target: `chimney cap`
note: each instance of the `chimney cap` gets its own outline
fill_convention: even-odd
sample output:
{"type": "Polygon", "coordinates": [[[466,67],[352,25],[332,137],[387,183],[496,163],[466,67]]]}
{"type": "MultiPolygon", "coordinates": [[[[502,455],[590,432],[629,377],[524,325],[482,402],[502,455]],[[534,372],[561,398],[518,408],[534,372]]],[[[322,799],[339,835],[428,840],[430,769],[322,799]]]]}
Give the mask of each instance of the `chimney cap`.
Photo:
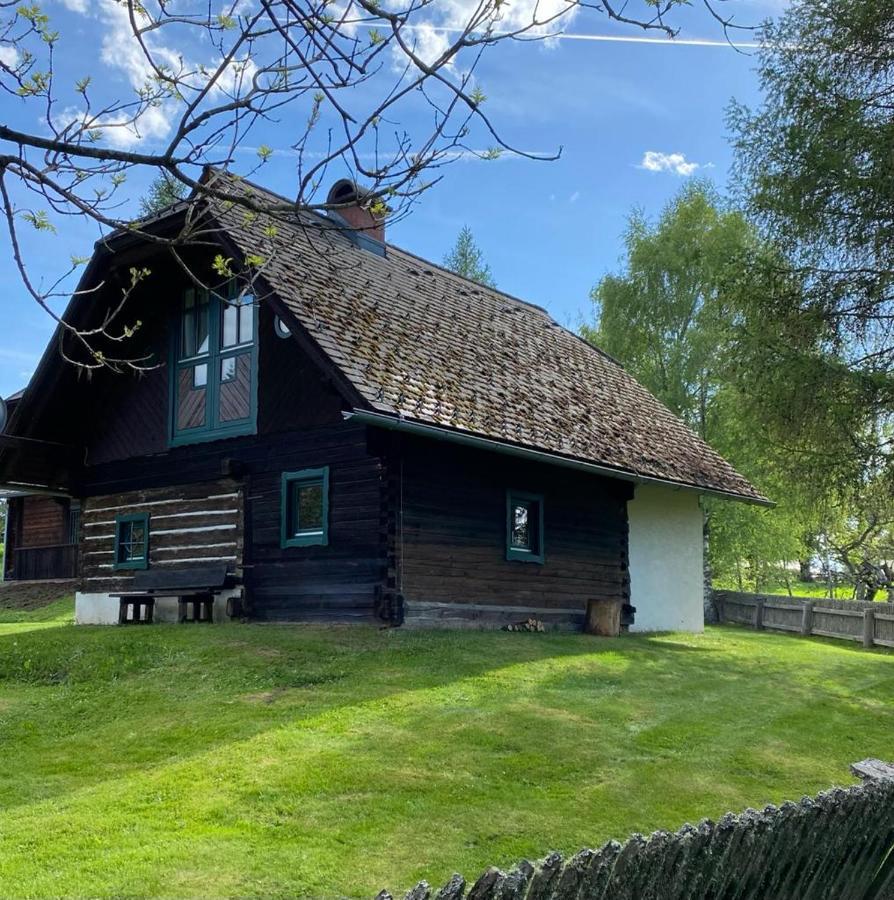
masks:
{"type": "Polygon", "coordinates": [[[353,204],[360,205],[363,201],[373,197],[372,192],[367,189],[359,187],[355,182],[347,178],[343,178],[335,182],[330,189],[327,198],[327,204],[338,205],[346,205],[353,204]]]}
{"type": "Polygon", "coordinates": [[[346,178],[336,181],[331,187],[327,196],[327,204],[331,207],[327,212],[328,216],[348,228],[348,237],[355,245],[371,251],[377,255],[384,256],[385,221],[388,211],[387,206],[383,212],[377,204],[375,214],[370,207],[378,202],[377,195],[370,190],[360,187],[352,180],[346,178]]]}

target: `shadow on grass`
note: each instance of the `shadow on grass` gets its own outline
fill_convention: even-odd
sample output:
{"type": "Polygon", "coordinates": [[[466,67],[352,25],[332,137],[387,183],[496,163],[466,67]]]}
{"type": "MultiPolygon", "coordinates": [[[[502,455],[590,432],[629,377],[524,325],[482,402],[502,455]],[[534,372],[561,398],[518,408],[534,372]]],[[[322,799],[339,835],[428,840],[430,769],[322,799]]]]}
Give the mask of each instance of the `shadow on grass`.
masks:
{"type": "Polygon", "coordinates": [[[624,640],[599,641],[579,636],[436,633],[384,631],[366,627],[252,627],[230,625],[201,630],[162,625],[136,628],[92,627],[50,627],[0,635],[0,699],[5,700],[0,741],[8,762],[0,778],[3,806],[35,802],[148,767],[163,766],[325,714],[482,677],[496,670],[576,657],[596,658],[631,654],[624,640]]]}
{"type": "MultiPolygon", "coordinates": [[[[205,630],[160,626],[153,628],[61,629],[0,640],[0,667],[11,652],[18,661],[0,683],[3,727],[5,812],[18,846],[70,818],[82,836],[56,840],[84,841],[95,867],[115,868],[116,855],[154,847],[153,867],[162,871],[204,854],[170,839],[185,822],[207,852],[221,840],[254,841],[253,852],[238,854],[231,876],[256,894],[294,892],[371,895],[383,884],[409,884],[418,876],[444,881],[454,867],[471,874],[555,847],[566,852],[616,837],[815,791],[844,776],[848,761],[885,752],[894,722],[892,709],[868,705],[866,695],[891,696],[894,670],[872,655],[829,654],[823,644],[722,628],[701,637],[636,635],[614,641],[573,636],[453,632],[384,632],[369,628],[223,627],[205,630]]],[[[59,850],[41,842],[42,864],[59,850]]]]}

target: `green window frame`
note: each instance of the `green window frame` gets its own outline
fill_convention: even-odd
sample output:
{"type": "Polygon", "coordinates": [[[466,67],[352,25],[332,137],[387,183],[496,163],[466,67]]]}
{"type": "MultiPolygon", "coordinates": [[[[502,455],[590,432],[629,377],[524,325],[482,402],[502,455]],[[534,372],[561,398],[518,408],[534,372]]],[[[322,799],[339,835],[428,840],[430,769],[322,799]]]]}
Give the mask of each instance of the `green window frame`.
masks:
{"type": "Polygon", "coordinates": [[[283,473],[281,485],[281,544],[283,548],[329,545],[329,466],[283,473]]]}
{"type": "Polygon", "coordinates": [[[183,292],[178,322],[172,329],[169,404],[169,446],[176,446],[257,433],[258,305],[251,294],[240,295],[238,283],[231,279],[219,291],[211,292],[190,287],[183,292]]]}
{"type": "Polygon", "coordinates": [[[124,570],[147,569],[149,564],[149,513],[139,513],[116,516],[115,524],[114,565],[115,570],[124,570]],[[138,537],[134,537],[135,531],[138,537]]]}
{"type": "Polygon", "coordinates": [[[544,495],[509,489],[506,495],[506,560],[543,564],[545,559],[544,538],[544,495]]]}

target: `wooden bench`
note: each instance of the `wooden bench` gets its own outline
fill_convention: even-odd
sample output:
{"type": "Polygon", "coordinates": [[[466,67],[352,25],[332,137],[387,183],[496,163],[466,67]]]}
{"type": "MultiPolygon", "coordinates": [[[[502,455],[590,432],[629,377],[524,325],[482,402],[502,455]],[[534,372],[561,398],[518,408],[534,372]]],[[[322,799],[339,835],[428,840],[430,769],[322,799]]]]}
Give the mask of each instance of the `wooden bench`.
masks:
{"type": "Polygon", "coordinates": [[[111,595],[119,600],[119,624],[148,624],[153,622],[155,601],[159,597],[176,597],[178,601],[178,622],[213,622],[213,603],[217,595],[228,586],[229,579],[226,563],[175,569],[160,568],[137,571],[134,575],[131,590],[111,595]]]}

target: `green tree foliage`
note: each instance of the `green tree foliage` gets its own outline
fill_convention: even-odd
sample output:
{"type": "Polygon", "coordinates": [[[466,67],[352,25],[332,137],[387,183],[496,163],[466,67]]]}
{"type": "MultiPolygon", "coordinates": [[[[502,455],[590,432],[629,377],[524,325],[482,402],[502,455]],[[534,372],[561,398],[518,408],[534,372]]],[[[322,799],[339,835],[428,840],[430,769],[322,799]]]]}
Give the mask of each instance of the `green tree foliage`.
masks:
{"type": "Polygon", "coordinates": [[[472,231],[468,226],[463,226],[452,249],[443,259],[444,266],[455,273],[490,287],[496,287],[496,283],[489,266],[484,260],[482,251],[476,244],[472,231]]]}
{"type": "Polygon", "coordinates": [[[146,218],[187,197],[187,190],[182,183],[165,174],[161,174],[153,180],[148,189],[147,195],[140,200],[141,215],[146,218]]]}
{"type": "Polygon", "coordinates": [[[590,293],[595,305],[599,331],[584,328],[585,337],[592,338],[606,351],[618,358],[671,409],[703,437],[708,436],[718,403],[717,390],[720,378],[718,368],[725,359],[736,312],[722,290],[754,236],[739,213],[722,211],[715,189],[707,182],[694,181],[686,185],[653,226],[639,210],[631,213],[625,238],[627,265],[622,275],[607,275],[590,293]]]}
{"type": "Polygon", "coordinates": [[[620,360],[630,372],[780,506],[771,511],[724,501],[706,502],[711,527],[710,552],[715,574],[755,584],[782,562],[797,560],[808,552],[803,539],[811,532],[798,489],[794,491],[762,429],[741,399],[746,378],[736,362],[751,294],[758,289],[742,272],[761,271],[760,259],[774,255],[740,213],[725,208],[711,184],[695,180],[686,185],[652,225],[639,210],[631,215],[625,239],[628,260],[622,274],[605,276],[592,292],[596,315],[595,326],[583,326],[583,336],[620,360]]]}
{"type": "Polygon", "coordinates": [[[814,448],[813,461],[827,467],[838,481],[849,478],[856,489],[881,468],[892,468],[894,391],[894,140],[894,4],[890,0],[795,0],[778,23],[765,26],[758,70],[765,101],[755,111],[735,104],[729,113],[737,156],[736,182],[747,209],[763,232],[782,249],[801,282],[798,291],[779,291],[762,303],[762,327],[751,347],[753,370],[765,373],[753,397],[762,402],[765,421],[803,450],[814,448]]]}

